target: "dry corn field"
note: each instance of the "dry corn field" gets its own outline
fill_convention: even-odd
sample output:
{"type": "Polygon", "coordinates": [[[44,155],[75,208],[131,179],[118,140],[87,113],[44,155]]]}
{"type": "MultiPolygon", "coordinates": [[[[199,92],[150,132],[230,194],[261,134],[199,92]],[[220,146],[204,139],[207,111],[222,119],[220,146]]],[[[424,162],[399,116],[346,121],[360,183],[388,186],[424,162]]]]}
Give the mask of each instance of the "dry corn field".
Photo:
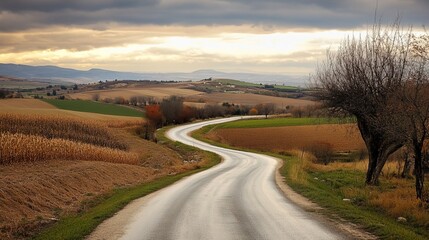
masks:
{"type": "Polygon", "coordinates": [[[16,133],[20,133],[28,135],[33,135],[42,136],[48,138],[58,138],[101,146],[125,150],[128,147],[115,139],[109,132],[107,128],[100,124],[93,122],[80,120],[68,117],[53,116],[31,115],[9,114],[0,114],[0,132],[16,133]]]}
{"type": "Polygon", "coordinates": [[[25,162],[33,162],[59,159],[66,160],[77,160],[100,161],[118,163],[139,164],[139,158],[137,154],[131,153],[124,151],[105,147],[101,147],[89,144],[54,138],[55,139],[49,139],[44,137],[27,135],[16,133],[0,133],[0,164],[9,164],[25,162]]]}
{"type": "MultiPolygon", "coordinates": [[[[139,164],[140,162],[138,154],[125,151],[129,146],[115,138],[106,125],[98,122],[68,117],[37,115],[5,114],[0,114],[0,164],[7,164],[35,162],[59,159],[66,160],[77,160],[100,161],[131,164],[139,164]]],[[[121,123],[120,126],[126,126],[121,123]]]]}
{"type": "Polygon", "coordinates": [[[135,128],[141,125],[145,120],[138,118],[109,116],[77,112],[78,116],[66,114],[58,115],[56,109],[42,115],[26,110],[8,112],[0,106],[0,239],[30,239],[43,228],[64,217],[78,212],[84,209],[86,202],[90,202],[102,195],[111,193],[116,188],[127,187],[152,180],[158,177],[181,172],[198,167],[198,163],[187,163],[175,152],[165,146],[144,140],[135,134],[135,128]]]}

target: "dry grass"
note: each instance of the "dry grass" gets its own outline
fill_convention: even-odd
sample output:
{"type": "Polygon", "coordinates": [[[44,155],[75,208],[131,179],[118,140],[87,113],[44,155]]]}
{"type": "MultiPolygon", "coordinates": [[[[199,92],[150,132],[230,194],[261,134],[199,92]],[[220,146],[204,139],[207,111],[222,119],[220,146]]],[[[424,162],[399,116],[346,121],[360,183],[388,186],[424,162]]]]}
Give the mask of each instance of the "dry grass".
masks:
{"type": "Polygon", "coordinates": [[[27,162],[25,163],[58,159],[69,160],[77,160],[100,161],[118,163],[135,164],[139,164],[139,158],[137,154],[130,153],[123,151],[106,147],[100,147],[89,144],[56,138],[50,139],[44,137],[27,135],[16,133],[0,133],[0,164],[13,164],[27,162]]]}
{"type": "Polygon", "coordinates": [[[95,94],[99,94],[100,99],[110,98],[114,99],[116,97],[122,97],[126,99],[129,99],[134,96],[142,96],[153,97],[159,99],[165,98],[173,95],[187,97],[185,96],[198,95],[202,93],[200,92],[189,89],[169,87],[147,87],[143,88],[121,88],[105,90],[97,90],[71,94],[69,96],[74,99],[91,100],[95,94]]]}
{"type": "Polygon", "coordinates": [[[152,169],[133,165],[88,161],[70,161],[57,160],[53,161],[47,161],[30,164],[20,164],[0,166],[0,239],[28,239],[30,235],[41,227],[51,223],[65,215],[77,212],[86,207],[84,202],[89,202],[96,197],[108,193],[115,188],[128,186],[151,180],[166,173],[152,169]]]}
{"type": "Polygon", "coordinates": [[[13,99],[4,99],[0,100],[0,109],[18,108],[35,109],[55,109],[55,107],[50,104],[47,103],[40,100],[34,99],[15,99],[11,98],[13,99]]]}
{"type": "Polygon", "coordinates": [[[289,177],[294,181],[301,184],[306,185],[307,185],[308,179],[307,175],[308,175],[306,171],[311,163],[310,159],[313,157],[307,153],[300,150],[292,150],[288,152],[295,156],[300,158],[300,160],[297,164],[293,165],[290,169],[289,177]]]}
{"type": "Polygon", "coordinates": [[[85,143],[92,144],[99,146],[125,150],[127,146],[116,139],[110,133],[107,128],[99,124],[89,121],[79,120],[74,118],[70,118],[57,116],[27,115],[10,114],[0,114],[0,132],[17,133],[40,136],[51,139],[52,138],[58,138],[85,143]]]}
{"type": "MultiPolygon", "coordinates": [[[[362,202],[359,204],[367,205],[378,209],[395,218],[404,217],[408,220],[421,226],[429,227],[429,212],[426,206],[422,206],[422,203],[416,198],[414,184],[414,179],[398,178],[398,162],[391,160],[386,163],[380,178],[381,186],[368,186],[363,188],[355,186],[342,186],[340,189],[346,198],[362,202]]],[[[331,172],[348,170],[353,171],[359,171],[364,175],[367,169],[368,159],[362,161],[343,163],[345,162],[334,162],[327,165],[317,164],[311,160],[315,157],[297,150],[289,152],[296,156],[302,158],[302,163],[290,171],[296,171],[292,176],[297,176],[296,181],[304,183],[301,177],[305,177],[308,171],[315,172],[323,172],[327,173],[331,172]]]]}
{"type": "Polygon", "coordinates": [[[328,124],[326,125],[290,126],[282,127],[235,129],[218,129],[209,133],[208,137],[214,140],[223,142],[234,146],[279,152],[280,151],[286,151],[294,149],[303,149],[317,142],[322,142],[332,145],[335,151],[344,151],[365,149],[364,143],[356,127],[345,124],[342,125],[328,124]]]}

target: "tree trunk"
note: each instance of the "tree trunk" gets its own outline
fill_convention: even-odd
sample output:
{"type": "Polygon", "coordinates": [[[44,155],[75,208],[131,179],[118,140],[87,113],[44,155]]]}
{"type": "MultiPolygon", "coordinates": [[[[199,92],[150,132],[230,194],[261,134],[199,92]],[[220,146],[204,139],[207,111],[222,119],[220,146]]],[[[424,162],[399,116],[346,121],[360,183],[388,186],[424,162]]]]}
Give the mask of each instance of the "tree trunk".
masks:
{"type": "Polygon", "coordinates": [[[378,185],[378,179],[385,164],[389,156],[394,152],[399,149],[402,145],[394,142],[386,142],[382,135],[370,131],[364,121],[358,121],[358,126],[360,130],[361,134],[364,141],[368,150],[369,157],[368,168],[365,183],[368,185],[378,185]]]}
{"type": "Polygon", "coordinates": [[[423,163],[423,159],[421,149],[421,147],[419,147],[419,144],[414,144],[415,158],[415,176],[416,182],[415,180],[416,195],[418,199],[422,200],[423,195],[424,179],[423,163]]]}
{"type": "Polygon", "coordinates": [[[408,154],[407,154],[403,156],[405,157],[404,161],[405,161],[404,163],[404,167],[402,172],[401,175],[402,178],[406,178],[410,176],[411,176],[411,175],[412,161],[408,154]]]}
{"type": "Polygon", "coordinates": [[[365,183],[368,185],[376,185],[378,182],[378,177],[379,176],[375,177],[376,175],[375,173],[377,165],[378,159],[378,147],[373,147],[371,142],[372,141],[366,140],[365,143],[368,141],[367,147],[368,149],[369,157],[368,168],[367,170],[365,183]]]}
{"type": "Polygon", "coordinates": [[[379,139],[369,131],[369,130],[366,123],[358,118],[357,120],[359,129],[362,137],[366,145],[368,152],[369,157],[368,168],[367,170],[365,183],[368,185],[376,185],[378,182],[378,174],[377,176],[376,171],[379,155],[379,150],[381,149],[381,145],[379,139]]]}

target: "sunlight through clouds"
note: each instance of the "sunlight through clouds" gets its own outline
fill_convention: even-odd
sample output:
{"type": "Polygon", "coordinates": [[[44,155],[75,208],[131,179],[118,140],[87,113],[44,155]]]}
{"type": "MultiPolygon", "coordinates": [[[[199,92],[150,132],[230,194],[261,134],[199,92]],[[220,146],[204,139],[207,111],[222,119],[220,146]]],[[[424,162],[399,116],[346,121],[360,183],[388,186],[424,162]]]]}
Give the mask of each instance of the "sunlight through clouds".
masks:
{"type": "MultiPolygon", "coordinates": [[[[247,62],[254,62],[253,66],[249,70],[262,72],[271,71],[273,67],[256,66],[260,63],[273,63],[285,61],[300,62],[316,62],[326,48],[334,46],[350,32],[329,30],[331,31],[291,32],[257,33],[223,32],[206,37],[200,36],[158,36],[150,37],[137,31],[128,31],[127,42],[116,42],[110,39],[112,46],[104,47],[102,42],[100,48],[94,43],[86,47],[76,48],[63,47],[59,46],[52,49],[24,51],[15,53],[0,53],[0,62],[12,62],[18,60],[23,63],[30,64],[44,63],[42,64],[57,63],[71,67],[88,66],[91,62],[95,64],[123,61],[140,62],[144,65],[145,61],[153,61],[163,65],[163,69],[170,69],[170,71],[191,71],[196,70],[191,67],[184,69],[175,68],[170,62],[175,61],[192,63],[201,62],[208,63],[202,67],[209,68],[213,62],[227,61],[240,63],[247,62]],[[134,44],[128,40],[135,40],[134,44]]],[[[106,33],[94,38],[90,41],[104,41],[110,34],[106,33]]],[[[280,65],[275,72],[283,72],[282,68],[287,69],[287,66],[280,65]]],[[[50,36],[40,36],[29,36],[36,39],[44,39],[50,36]]],[[[79,30],[73,30],[68,33],[80,34],[79,30]]],[[[114,30],[110,37],[116,37],[114,30]]],[[[134,69],[117,69],[121,70],[136,70],[134,69]]],[[[144,68],[139,71],[149,70],[144,68]]],[[[88,33],[88,29],[83,31],[88,33]]]]}

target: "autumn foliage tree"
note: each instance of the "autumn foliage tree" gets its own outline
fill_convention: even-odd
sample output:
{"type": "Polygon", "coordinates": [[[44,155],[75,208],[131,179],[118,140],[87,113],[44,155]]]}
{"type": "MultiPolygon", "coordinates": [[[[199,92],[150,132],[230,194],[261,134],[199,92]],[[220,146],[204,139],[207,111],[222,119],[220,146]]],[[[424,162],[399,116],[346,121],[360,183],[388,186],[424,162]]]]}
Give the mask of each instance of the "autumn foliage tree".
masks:
{"type": "Polygon", "coordinates": [[[143,130],[143,137],[148,140],[154,139],[154,134],[157,128],[162,127],[163,123],[163,116],[160,107],[161,106],[156,104],[154,105],[149,105],[145,106],[145,113],[147,121],[144,123],[143,130]]]}
{"type": "Polygon", "coordinates": [[[163,115],[159,104],[155,104],[153,105],[149,105],[145,106],[146,117],[148,121],[149,122],[157,128],[162,127],[163,123],[163,115]]]}

